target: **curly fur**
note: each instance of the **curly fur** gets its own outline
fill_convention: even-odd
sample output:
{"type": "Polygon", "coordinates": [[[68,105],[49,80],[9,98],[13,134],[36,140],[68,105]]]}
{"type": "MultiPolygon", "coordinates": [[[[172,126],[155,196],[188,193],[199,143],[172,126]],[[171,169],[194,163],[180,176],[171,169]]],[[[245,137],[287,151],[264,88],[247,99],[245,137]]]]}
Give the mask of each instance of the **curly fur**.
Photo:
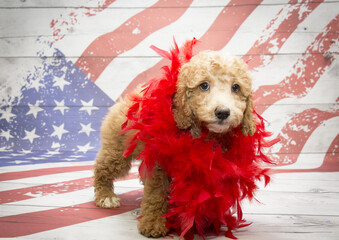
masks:
{"type": "MultiPolygon", "coordinates": [[[[211,51],[203,51],[196,55],[187,63],[182,66],[179,73],[176,92],[173,99],[173,115],[179,129],[189,130],[193,137],[200,137],[202,127],[209,129],[211,137],[220,139],[234,128],[240,125],[244,135],[253,135],[256,129],[253,114],[253,107],[251,89],[251,78],[248,72],[246,64],[240,58],[211,51]],[[221,120],[216,117],[216,109],[227,109],[230,113],[227,119],[221,120]],[[199,87],[204,81],[208,83],[210,87],[206,92],[199,87]],[[238,84],[241,89],[237,92],[232,91],[233,84],[238,84]]],[[[130,156],[125,158],[123,154],[126,147],[126,143],[133,135],[133,130],[122,134],[118,134],[121,130],[121,125],[127,120],[126,113],[131,104],[127,97],[113,106],[104,120],[101,128],[102,146],[97,156],[94,171],[95,202],[97,206],[105,208],[119,207],[119,198],[113,193],[113,180],[126,176],[131,166],[131,160],[138,156],[143,146],[140,143],[130,156]]],[[[144,179],[144,195],[141,207],[142,217],[139,222],[138,228],[141,233],[148,237],[158,237],[166,235],[168,231],[165,225],[166,220],[162,217],[168,210],[167,194],[170,180],[158,166],[151,177],[144,179]]]]}

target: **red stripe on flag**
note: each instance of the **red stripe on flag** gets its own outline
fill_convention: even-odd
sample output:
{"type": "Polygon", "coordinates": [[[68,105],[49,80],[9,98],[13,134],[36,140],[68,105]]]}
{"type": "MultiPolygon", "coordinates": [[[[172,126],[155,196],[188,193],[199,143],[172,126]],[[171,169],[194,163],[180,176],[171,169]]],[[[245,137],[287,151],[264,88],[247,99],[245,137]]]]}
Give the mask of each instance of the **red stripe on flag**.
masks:
{"type": "MultiPolygon", "coordinates": [[[[248,62],[249,70],[255,68],[263,64],[264,60],[262,56],[264,54],[269,54],[265,56],[265,62],[271,62],[274,57],[273,53],[277,53],[286,41],[297,28],[298,25],[308,17],[313,10],[323,2],[323,1],[313,3],[301,3],[296,5],[292,7],[288,13],[286,18],[282,21],[277,28],[276,23],[283,13],[284,17],[286,14],[282,8],[274,19],[270,21],[270,22],[266,29],[263,33],[264,36],[260,37],[254,44],[247,54],[243,57],[244,61],[248,62]],[[273,32],[270,36],[267,37],[267,31],[273,32]],[[309,10],[307,11],[303,11],[301,16],[300,11],[306,8],[309,10]],[[267,38],[263,43],[262,38],[267,38]],[[274,40],[274,45],[273,45],[272,40],[274,40]],[[275,48],[271,50],[273,46],[275,48]]],[[[288,4],[295,4],[295,0],[291,0],[288,4]]]]}
{"type": "MultiPolygon", "coordinates": [[[[339,135],[337,135],[335,139],[334,139],[325,155],[322,165],[318,168],[308,169],[272,169],[271,172],[274,173],[297,173],[318,172],[339,172],[339,151],[338,153],[339,147],[339,135]]],[[[291,156],[294,154],[284,154],[287,155],[291,156]]]]}
{"type": "Polygon", "coordinates": [[[99,1],[98,5],[99,3],[99,8],[106,8],[116,0],[105,0],[101,5],[99,1]]]}
{"type": "Polygon", "coordinates": [[[93,169],[93,165],[85,165],[83,166],[78,166],[64,167],[50,168],[40,169],[25,171],[16,172],[2,173],[0,175],[0,181],[6,181],[19,179],[32,177],[36,177],[46,175],[62,173],[80,171],[88,170],[92,170],[93,169]]]}
{"type": "Polygon", "coordinates": [[[339,116],[339,109],[335,110],[331,112],[322,111],[318,109],[312,108],[313,109],[308,109],[296,115],[289,120],[283,128],[281,132],[278,136],[281,140],[280,145],[281,143],[282,147],[279,151],[279,153],[297,153],[290,155],[282,155],[279,159],[275,160],[278,161],[278,165],[292,164],[296,162],[302,149],[309,138],[316,128],[317,128],[325,121],[334,117],[339,116]]]}
{"type": "MultiPolygon", "coordinates": [[[[237,5],[240,3],[236,0],[231,0],[228,4],[221,12],[211,26],[204,35],[200,39],[202,43],[198,44],[199,51],[204,49],[219,50],[223,48],[229,41],[233,36],[242,24],[247,18],[256,8],[263,0],[256,0],[246,1],[242,2],[242,5],[237,5]]],[[[161,59],[157,64],[145,71],[141,73],[134,79],[132,81],[123,92],[120,97],[122,97],[129,93],[133,91],[134,88],[140,84],[144,83],[151,79],[160,75],[162,71],[161,67],[168,63],[168,59],[161,59]]]]}
{"type": "Polygon", "coordinates": [[[320,166],[318,170],[325,171],[323,172],[328,172],[339,171],[339,134],[338,134],[331,144],[324,159],[322,166],[320,166]]]}
{"type": "Polygon", "coordinates": [[[308,47],[306,51],[293,67],[293,72],[282,81],[275,85],[268,85],[259,87],[257,91],[253,94],[257,97],[255,101],[257,105],[264,104],[261,110],[260,114],[266,110],[270,105],[282,99],[292,97],[290,96],[302,97],[306,95],[313,87],[327,68],[333,62],[334,58],[332,55],[327,54],[333,44],[336,44],[336,40],[338,39],[339,21],[339,15],[327,25],[326,30],[318,35],[313,43],[308,47]]]}
{"type": "Polygon", "coordinates": [[[113,209],[102,209],[95,206],[94,202],[89,202],[81,204],[43,211],[34,212],[11,216],[3,217],[0,218],[0,237],[4,238],[7,237],[16,237],[28,235],[59,228],[94,220],[116,215],[130,211],[140,207],[140,203],[139,198],[141,198],[144,190],[136,190],[123,194],[119,195],[121,202],[121,206],[113,209]]]}
{"type": "Polygon", "coordinates": [[[57,194],[71,192],[80,190],[91,187],[93,184],[93,178],[83,178],[75,180],[68,181],[55,183],[51,184],[47,184],[31,187],[24,188],[5,191],[0,192],[0,204],[8,203],[30,199],[38,197],[41,197],[52,194],[57,194]]]}
{"type": "MultiPolygon", "coordinates": [[[[46,184],[32,187],[18,189],[5,191],[0,192],[0,204],[8,203],[13,202],[20,201],[28,199],[36,198],[34,195],[38,197],[42,197],[51,194],[55,195],[56,194],[61,194],[65,193],[72,192],[88,188],[93,186],[93,178],[82,178],[80,179],[67,181],[50,184],[46,184]]],[[[129,180],[138,178],[138,173],[130,173],[126,178],[120,179],[114,182],[129,180]]]]}
{"type": "MultiPolygon", "coordinates": [[[[319,168],[307,169],[282,169],[276,168],[277,169],[272,169],[269,171],[273,174],[286,173],[301,173],[322,172],[339,172],[339,156],[338,149],[339,148],[334,146],[333,144],[336,144],[338,146],[339,142],[339,134],[333,142],[330,148],[328,149],[333,149],[337,151],[335,152],[330,152],[330,151],[326,153],[324,158],[323,163],[319,168]]],[[[292,154],[285,154],[288,155],[294,155],[292,154]]]]}
{"type": "Polygon", "coordinates": [[[116,56],[134,47],[147,37],[152,33],[170,24],[175,21],[184,14],[193,0],[173,1],[160,0],[157,3],[129,19],[114,31],[103,35],[94,40],[87,48],[75,64],[87,75],[90,75],[90,79],[95,82],[104,70],[116,56]],[[136,30],[135,34],[132,33],[136,30]]]}
{"type": "Polygon", "coordinates": [[[242,5],[236,6],[240,2],[236,0],[231,0],[228,5],[224,8],[215,21],[204,35],[200,38],[201,44],[198,45],[198,51],[209,49],[212,50],[219,50],[223,48],[229,42],[240,27],[254,10],[261,4],[262,0],[241,1],[242,5]],[[244,5],[248,3],[250,5],[244,5]]]}

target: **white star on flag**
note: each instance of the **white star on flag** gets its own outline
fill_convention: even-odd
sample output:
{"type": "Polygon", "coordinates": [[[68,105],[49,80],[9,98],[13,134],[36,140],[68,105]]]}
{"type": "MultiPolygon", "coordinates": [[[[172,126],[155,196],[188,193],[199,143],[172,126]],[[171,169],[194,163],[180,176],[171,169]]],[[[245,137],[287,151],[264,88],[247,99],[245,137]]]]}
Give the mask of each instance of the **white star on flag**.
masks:
{"type": "Polygon", "coordinates": [[[66,85],[70,85],[70,83],[62,78],[56,77],[56,75],[54,81],[55,79],[55,81],[53,85],[53,87],[54,87],[58,86],[62,91],[64,90],[64,86],[66,85]]]}
{"type": "Polygon", "coordinates": [[[79,111],[88,111],[86,112],[90,115],[92,114],[92,110],[98,110],[98,107],[94,107],[93,104],[94,99],[92,99],[88,102],[84,102],[86,101],[81,100],[82,105],[84,106],[80,108],[79,111]]]}
{"type": "Polygon", "coordinates": [[[77,145],[78,149],[79,149],[78,152],[87,153],[87,151],[88,151],[94,148],[95,147],[91,147],[90,144],[90,143],[85,144],[87,145],[81,146],[77,145]]]}
{"type": "Polygon", "coordinates": [[[42,111],[44,110],[36,105],[38,104],[36,103],[33,105],[28,103],[28,105],[30,109],[26,114],[27,115],[31,114],[36,118],[37,118],[37,114],[42,111]]]}
{"type": "Polygon", "coordinates": [[[59,102],[56,100],[53,101],[56,103],[56,107],[52,110],[57,111],[58,109],[63,116],[65,112],[65,110],[69,109],[69,107],[65,106],[64,100],[63,100],[59,102]]]}
{"type": "Polygon", "coordinates": [[[79,132],[79,133],[83,133],[83,132],[87,134],[88,137],[90,134],[90,132],[96,131],[95,130],[91,128],[91,123],[90,123],[86,125],[81,123],[79,124],[83,127],[82,128],[79,132]]]}
{"type": "Polygon", "coordinates": [[[70,131],[65,130],[64,128],[64,124],[62,124],[59,126],[52,125],[54,129],[54,131],[51,136],[56,136],[60,139],[58,140],[61,140],[63,134],[65,134],[69,132],[70,131]]]}
{"type": "Polygon", "coordinates": [[[41,82],[40,84],[40,79],[35,79],[37,80],[32,81],[30,87],[35,89],[37,93],[38,91],[39,93],[39,88],[44,86],[41,82]]]}
{"type": "Polygon", "coordinates": [[[2,131],[0,134],[0,136],[5,137],[8,142],[10,138],[15,138],[10,134],[10,130],[6,130],[8,131],[2,131]]]}
{"type": "Polygon", "coordinates": [[[31,131],[29,131],[25,130],[26,135],[23,139],[23,140],[27,140],[26,139],[30,141],[30,143],[34,143],[33,142],[35,138],[39,138],[40,136],[36,134],[35,135],[36,128],[35,128],[31,131]]]}
{"type": "Polygon", "coordinates": [[[12,109],[12,107],[8,107],[10,108],[7,108],[7,110],[1,110],[0,108],[0,115],[1,113],[0,119],[6,119],[7,122],[10,122],[10,119],[14,117],[16,117],[14,116],[16,115],[11,113],[12,109]]]}

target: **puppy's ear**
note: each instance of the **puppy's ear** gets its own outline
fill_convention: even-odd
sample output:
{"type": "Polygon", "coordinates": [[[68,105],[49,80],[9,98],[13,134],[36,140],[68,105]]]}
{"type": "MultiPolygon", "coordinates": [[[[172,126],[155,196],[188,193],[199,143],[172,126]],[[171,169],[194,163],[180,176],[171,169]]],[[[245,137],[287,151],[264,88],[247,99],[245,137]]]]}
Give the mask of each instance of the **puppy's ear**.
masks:
{"type": "Polygon", "coordinates": [[[247,98],[247,102],[245,111],[244,112],[243,119],[241,124],[241,128],[242,132],[245,136],[249,136],[247,135],[253,136],[256,130],[256,126],[254,117],[253,108],[252,94],[250,94],[247,98]]]}
{"type": "Polygon", "coordinates": [[[178,85],[177,91],[174,95],[173,100],[173,115],[176,122],[178,128],[183,130],[191,127],[193,122],[192,119],[192,112],[189,106],[188,102],[189,92],[187,91],[187,87],[182,84],[183,85],[178,85]]]}

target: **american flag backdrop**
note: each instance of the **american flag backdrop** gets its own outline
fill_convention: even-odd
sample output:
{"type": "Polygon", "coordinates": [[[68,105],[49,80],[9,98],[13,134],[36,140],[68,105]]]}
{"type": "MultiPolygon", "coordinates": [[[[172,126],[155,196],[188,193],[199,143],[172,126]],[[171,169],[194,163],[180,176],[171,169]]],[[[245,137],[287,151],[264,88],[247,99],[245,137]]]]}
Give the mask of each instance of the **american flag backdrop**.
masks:
{"type": "Polygon", "coordinates": [[[230,52],[240,56],[247,61],[253,76],[253,91],[257,111],[266,119],[268,129],[282,140],[270,150],[278,165],[273,169],[276,174],[328,173],[339,174],[339,62],[339,2],[332,0],[159,0],[140,0],[10,1],[2,0],[0,4],[0,213],[0,238],[46,239],[105,239],[108,235],[116,239],[143,239],[137,234],[135,218],[142,194],[142,186],[138,180],[136,163],[127,178],[116,182],[116,190],[122,200],[121,208],[108,210],[96,208],[93,202],[92,167],[97,152],[100,147],[100,124],[109,107],[132,90],[135,86],[161,74],[161,68],[166,62],[148,47],[152,44],[167,51],[173,44],[174,36],[179,46],[185,41],[194,37],[201,41],[199,48],[230,52]],[[112,229],[119,220],[119,227],[112,229]],[[97,229],[90,234],[88,229],[97,229]]]}

